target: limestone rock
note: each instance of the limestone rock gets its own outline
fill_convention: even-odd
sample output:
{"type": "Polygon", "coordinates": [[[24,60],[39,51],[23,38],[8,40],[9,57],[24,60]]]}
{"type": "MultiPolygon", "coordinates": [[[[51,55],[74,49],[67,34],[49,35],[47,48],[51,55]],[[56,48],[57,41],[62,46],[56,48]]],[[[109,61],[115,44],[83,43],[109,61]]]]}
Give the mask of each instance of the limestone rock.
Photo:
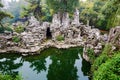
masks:
{"type": "Polygon", "coordinates": [[[116,27],[111,29],[109,33],[108,40],[108,42],[112,43],[114,45],[118,48],[120,49],[120,26],[118,26],[116,27]]]}
{"type": "Polygon", "coordinates": [[[77,28],[80,24],[79,19],[79,10],[77,8],[74,14],[74,18],[72,22],[72,25],[75,25],[77,28]]]}
{"type": "Polygon", "coordinates": [[[64,13],[62,19],[62,28],[63,26],[62,30],[63,29],[69,28],[70,24],[69,14],[68,13],[64,13]]]}

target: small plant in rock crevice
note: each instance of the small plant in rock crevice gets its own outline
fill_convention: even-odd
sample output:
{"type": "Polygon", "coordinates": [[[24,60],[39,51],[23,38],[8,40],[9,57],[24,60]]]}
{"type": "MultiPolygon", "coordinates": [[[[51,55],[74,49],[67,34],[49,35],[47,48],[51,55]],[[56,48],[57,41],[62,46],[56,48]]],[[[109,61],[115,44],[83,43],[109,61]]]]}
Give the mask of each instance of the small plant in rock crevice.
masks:
{"type": "Polygon", "coordinates": [[[88,48],[87,50],[87,54],[90,59],[90,62],[93,63],[95,59],[95,54],[93,49],[88,48]]]}
{"type": "Polygon", "coordinates": [[[59,34],[56,38],[57,41],[63,41],[64,40],[64,36],[60,35],[59,34]]]}
{"type": "Polygon", "coordinates": [[[16,43],[20,42],[20,37],[16,36],[13,36],[12,41],[16,43]]]}

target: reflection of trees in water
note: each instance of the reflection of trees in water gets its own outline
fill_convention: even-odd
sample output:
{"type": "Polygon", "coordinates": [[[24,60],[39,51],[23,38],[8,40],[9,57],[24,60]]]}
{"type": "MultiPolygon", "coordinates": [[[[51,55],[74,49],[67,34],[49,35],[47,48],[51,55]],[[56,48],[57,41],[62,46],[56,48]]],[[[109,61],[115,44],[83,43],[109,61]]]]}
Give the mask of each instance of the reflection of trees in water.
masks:
{"type": "MultiPolygon", "coordinates": [[[[75,48],[71,48],[66,50],[64,50],[53,48],[54,49],[49,49],[42,52],[41,55],[34,56],[22,57],[20,62],[19,60],[18,63],[15,63],[15,59],[16,61],[18,57],[19,59],[19,54],[18,56],[16,55],[5,55],[7,54],[3,55],[1,53],[0,58],[0,72],[2,72],[4,74],[10,74],[16,76],[14,75],[18,75],[18,71],[14,71],[16,70],[23,65],[23,61],[24,63],[25,61],[30,63],[30,68],[34,70],[32,71],[37,71],[37,74],[41,72],[42,71],[46,71],[47,69],[46,63],[46,59],[49,55],[52,62],[49,66],[48,68],[48,72],[47,76],[48,80],[78,80],[77,69],[77,67],[75,67],[75,63],[76,59],[79,59],[78,52],[82,52],[83,51],[75,48]],[[5,58],[5,60],[1,60],[3,59],[5,58]]],[[[87,62],[83,60],[82,63],[82,68],[81,68],[83,72],[83,74],[87,76],[89,74],[87,74],[89,70],[89,66],[87,62]]]]}
{"type": "Polygon", "coordinates": [[[78,55],[78,51],[72,50],[66,50],[62,51],[62,54],[56,54],[51,56],[52,63],[49,67],[49,70],[47,76],[48,80],[78,80],[77,71],[77,67],[74,66],[75,62],[76,59],[79,58],[78,55]]]}
{"type": "Polygon", "coordinates": [[[35,69],[33,70],[35,71],[36,69],[37,73],[39,73],[44,70],[46,71],[46,68],[45,63],[46,63],[45,59],[39,59],[41,60],[36,60],[31,63],[30,67],[35,69]]]}
{"type": "Polygon", "coordinates": [[[46,70],[46,66],[45,65],[46,61],[45,58],[42,58],[38,60],[33,60],[30,65],[30,68],[33,68],[33,71],[37,71],[37,73],[39,73],[44,70],[45,72],[46,70]]]}
{"type": "Polygon", "coordinates": [[[91,69],[90,63],[86,61],[83,59],[82,61],[82,65],[81,69],[83,73],[83,75],[88,76],[89,75],[90,67],[91,69]]]}
{"type": "Polygon", "coordinates": [[[6,55],[2,54],[0,55],[0,59],[4,59],[0,61],[0,71],[2,74],[6,74],[14,76],[18,75],[18,71],[14,71],[23,65],[23,63],[21,62],[17,63],[13,62],[18,58],[20,58],[18,56],[14,55],[8,55],[4,54],[6,55]]]}
{"type": "Polygon", "coordinates": [[[24,60],[30,62],[30,68],[34,69],[33,70],[33,71],[37,71],[37,74],[41,72],[42,71],[46,71],[47,67],[46,69],[46,59],[45,61],[46,57],[44,56],[45,57],[41,56],[32,56],[34,57],[29,57],[23,58],[24,60]]]}

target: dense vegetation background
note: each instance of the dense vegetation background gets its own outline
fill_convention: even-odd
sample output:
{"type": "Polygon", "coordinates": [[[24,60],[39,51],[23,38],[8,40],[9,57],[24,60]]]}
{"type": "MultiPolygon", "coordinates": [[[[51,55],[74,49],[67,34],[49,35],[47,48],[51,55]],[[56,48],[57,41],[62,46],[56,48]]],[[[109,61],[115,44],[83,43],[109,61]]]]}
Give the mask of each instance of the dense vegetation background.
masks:
{"type": "MultiPolygon", "coordinates": [[[[80,22],[81,20],[84,24],[88,24],[92,26],[99,27],[97,28],[106,30],[111,29],[109,28],[114,27],[120,25],[120,1],[118,0],[16,0],[12,0],[9,2],[7,1],[7,7],[2,9],[0,9],[11,13],[14,17],[13,19],[4,19],[3,21],[4,23],[8,22],[12,23],[18,21],[20,17],[21,18],[28,16],[33,15],[40,21],[51,21],[52,17],[53,14],[59,12],[63,13],[64,12],[69,12],[69,13],[72,18],[73,13],[75,9],[75,8],[79,9],[80,13],[80,22]]],[[[2,0],[3,4],[5,4],[6,2],[6,0],[2,0]]],[[[4,18],[0,18],[0,20],[2,19],[4,18]]]]}

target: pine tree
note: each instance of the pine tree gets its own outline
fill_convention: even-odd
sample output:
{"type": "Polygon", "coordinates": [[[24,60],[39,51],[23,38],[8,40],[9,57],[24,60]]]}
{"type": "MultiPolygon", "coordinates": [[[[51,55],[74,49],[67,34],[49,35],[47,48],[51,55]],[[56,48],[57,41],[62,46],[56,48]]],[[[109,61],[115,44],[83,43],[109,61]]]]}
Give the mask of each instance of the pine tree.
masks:
{"type": "Polygon", "coordinates": [[[55,13],[60,12],[71,12],[69,13],[73,12],[78,5],[79,4],[79,0],[46,0],[46,2],[50,9],[54,9],[53,10],[55,13]]]}
{"type": "Polygon", "coordinates": [[[22,17],[27,16],[32,14],[34,16],[40,21],[40,16],[41,18],[42,13],[41,0],[25,0],[28,2],[28,6],[27,7],[23,7],[23,12],[21,14],[22,17]]]}
{"type": "Polygon", "coordinates": [[[0,25],[3,31],[4,31],[4,27],[2,23],[2,20],[7,17],[11,17],[12,19],[13,16],[11,14],[7,13],[2,10],[3,6],[1,2],[1,0],[0,1],[0,25]]]}

